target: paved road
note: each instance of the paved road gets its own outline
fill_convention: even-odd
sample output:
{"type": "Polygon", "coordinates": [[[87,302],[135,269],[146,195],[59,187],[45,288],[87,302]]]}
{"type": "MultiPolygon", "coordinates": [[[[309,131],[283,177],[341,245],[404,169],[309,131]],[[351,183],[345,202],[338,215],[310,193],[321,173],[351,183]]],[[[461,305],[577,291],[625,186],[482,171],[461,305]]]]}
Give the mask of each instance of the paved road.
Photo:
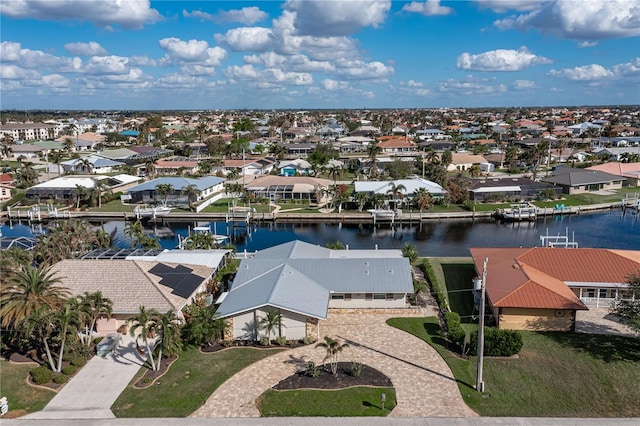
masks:
{"type": "Polygon", "coordinates": [[[26,420],[43,419],[111,419],[116,418],[110,409],[111,406],[137,373],[144,361],[136,351],[134,341],[129,335],[121,336],[121,342],[116,349],[114,356],[108,356],[104,358],[97,356],[93,357],[82,369],[41,411],[30,414],[21,418],[26,420]]]}

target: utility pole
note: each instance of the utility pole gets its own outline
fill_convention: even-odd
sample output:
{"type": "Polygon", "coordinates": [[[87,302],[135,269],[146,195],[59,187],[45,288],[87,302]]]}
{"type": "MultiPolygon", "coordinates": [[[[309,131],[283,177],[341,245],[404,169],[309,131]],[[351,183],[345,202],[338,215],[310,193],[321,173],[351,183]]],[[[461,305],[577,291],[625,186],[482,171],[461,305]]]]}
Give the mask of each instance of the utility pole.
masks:
{"type": "Polygon", "coordinates": [[[481,284],[481,295],[479,313],[478,345],[477,348],[477,367],[476,390],[479,392],[484,392],[483,371],[483,362],[484,340],[484,328],[485,306],[486,282],[488,257],[484,259],[483,270],[481,284]]]}

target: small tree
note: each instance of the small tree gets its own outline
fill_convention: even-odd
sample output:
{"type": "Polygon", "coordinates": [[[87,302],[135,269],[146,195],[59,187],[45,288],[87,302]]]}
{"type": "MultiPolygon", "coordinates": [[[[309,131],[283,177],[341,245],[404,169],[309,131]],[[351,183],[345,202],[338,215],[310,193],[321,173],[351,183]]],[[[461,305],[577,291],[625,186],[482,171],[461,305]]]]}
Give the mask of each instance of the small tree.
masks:
{"type": "Polygon", "coordinates": [[[331,371],[333,375],[337,375],[337,371],[338,357],[340,352],[345,348],[349,346],[346,342],[342,344],[337,340],[331,338],[325,335],[324,342],[317,343],[315,348],[321,347],[325,349],[326,353],[323,363],[327,360],[329,360],[331,371]]]}
{"type": "Polygon", "coordinates": [[[627,278],[628,289],[624,290],[624,294],[626,297],[616,301],[610,312],[621,320],[619,321],[635,331],[637,335],[640,334],[640,269],[634,273],[630,274],[627,278]],[[631,296],[635,293],[635,297],[631,296]]]}
{"type": "Polygon", "coordinates": [[[402,251],[403,256],[408,258],[412,264],[414,262],[418,259],[419,255],[419,254],[415,246],[409,243],[405,243],[405,244],[401,251],[402,251]]]}
{"type": "Polygon", "coordinates": [[[147,353],[151,364],[152,370],[157,370],[156,365],[150,348],[149,341],[154,333],[156,326],[156,322],[160,314],[155,309],[146,310],[144,306],[140,306],[138,315],[132,317],[127,320],[130,327],[130,334],[132,337],[136,337],[136,344],[139,337],[142,339],[147,349],[147,353]]]}
{"type": "Polygon", "coordinates": [[[281,330],[283,326],[284,328],[282,313],[278,310],[273,309],[269,309],[266,313],[264,317],[260,318],[259,323],[259,328],[266,331],[266,335],[269,340],[269,346],[273,330],[278,329],[278,336],[281,336],[281,330]]]}

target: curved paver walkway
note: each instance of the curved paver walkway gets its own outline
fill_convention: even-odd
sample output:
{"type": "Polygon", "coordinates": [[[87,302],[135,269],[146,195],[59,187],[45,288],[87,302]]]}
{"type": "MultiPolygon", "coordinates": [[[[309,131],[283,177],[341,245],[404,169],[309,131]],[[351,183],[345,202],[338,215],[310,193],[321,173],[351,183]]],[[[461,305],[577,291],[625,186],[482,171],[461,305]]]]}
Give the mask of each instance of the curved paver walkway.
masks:
{"type": "MultiPolygon", "coordinates": [[[[356,361],[372,366],[389,376],[395,387],[398,403],[390,415],[400,417],[464,417],[477,415],[463,401],[452,373],[444,361],[431,346],[410,334],[386,325],[386,319],[399,315],[376,314],[330,313],[328,320],[320,322],[320,334],[339,338],[351,344],[340,355],[340,361],[356,361]]],[[[220,386],[198,410],[189,417],[256,417],[261,416],[254,402],[262,393],[299,369],[305,367],[308,361],[321,363],[325,353],[323,349],[311,345],[275,354],[248,367],[235,375],[220,386]]]]}

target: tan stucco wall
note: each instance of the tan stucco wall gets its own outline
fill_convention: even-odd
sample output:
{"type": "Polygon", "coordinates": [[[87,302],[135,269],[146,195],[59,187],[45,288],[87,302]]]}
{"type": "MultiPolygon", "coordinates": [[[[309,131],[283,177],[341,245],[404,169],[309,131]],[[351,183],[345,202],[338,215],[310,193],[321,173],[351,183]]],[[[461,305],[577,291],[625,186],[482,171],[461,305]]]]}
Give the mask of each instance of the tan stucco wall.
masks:
{"type": "MultiPolygon", "coordinates": [[[[266,310],[258,310],[242,313],[233,317],[233,323],[232,327],[234,339],[250,340],[255,339],[257,340],[266,335],[266,332],[258,327],[260,319],[266,315],[266,310]]],[[[283,326],[280,334],[290,340],[302,339],[306,335],[307,329],[307,317],[299,314],[282,310],[283,322],[283,326]]],[[[273,330],[271,337],[273,339],[279,335],[278,330],[273,330]]]]}

